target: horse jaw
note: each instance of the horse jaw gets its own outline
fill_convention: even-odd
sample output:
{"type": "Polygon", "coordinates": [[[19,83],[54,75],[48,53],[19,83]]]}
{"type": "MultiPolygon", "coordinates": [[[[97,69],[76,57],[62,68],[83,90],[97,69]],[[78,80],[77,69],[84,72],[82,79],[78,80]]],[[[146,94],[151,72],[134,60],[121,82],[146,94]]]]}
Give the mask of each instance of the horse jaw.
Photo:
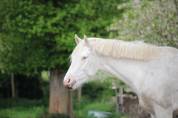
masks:
{"type": "Polygon", "coordinates": [[[72,90],[75,90],[81,87],[81,86],[89,81],[89,80],[85,78],[83,79],[82,79],[79,81],[76,80],[75,84],[72,86],[72,90]]]}

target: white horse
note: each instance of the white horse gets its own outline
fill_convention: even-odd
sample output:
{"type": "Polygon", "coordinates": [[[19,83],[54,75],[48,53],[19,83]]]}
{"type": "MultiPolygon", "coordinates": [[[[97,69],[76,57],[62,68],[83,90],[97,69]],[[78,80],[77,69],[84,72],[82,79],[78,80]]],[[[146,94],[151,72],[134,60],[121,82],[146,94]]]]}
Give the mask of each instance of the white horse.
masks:
{"type": "Polygon", "coordinates": [[[77,88],[87,81],[89,81],[91,76],[95,75],[98,70],[102,70],[111,74],[120,79],[132,89],[138,96],[140,105],[147,111],[151,114],[152,118],[172,118],[174,110],[178,109],[178,50],[175,48],[163,46],[156,46],[136,41],[132,42],[128,42],[119,40],[109,40],[97,38],[86,38],[85,36],[83,41],[76,35],[75,38],[77,45],[73,51],[71,57],[71,64],[69,69],[65,76],[64,81],[64,85],[69,88],[73,89],[77,88]]]}

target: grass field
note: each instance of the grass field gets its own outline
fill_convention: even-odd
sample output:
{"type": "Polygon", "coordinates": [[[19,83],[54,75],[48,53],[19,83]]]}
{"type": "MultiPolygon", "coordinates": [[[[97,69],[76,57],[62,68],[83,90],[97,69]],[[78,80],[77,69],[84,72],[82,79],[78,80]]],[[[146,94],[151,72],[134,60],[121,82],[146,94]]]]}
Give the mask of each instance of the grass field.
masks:
{"type": "Polygon", "coordinates": [[[8,100],[1,99],[0,102],[0,118],[36,118],[46,110],[46,106],[42,104],[42,101],[32,100],[21,99],[17,100],[7,99],[8,100]]]}
{"type": "MultiPolygon", "coordinates": [[[[10,99],[4,100],[6,99],[1,99],[0,102],[0,118],[42,118],[43,114],[46,113],[47,109],[47,105],[45,105],[44,101],[32,100],[22,99],[14,100],[10,99]]],[[[104,101],[100,102],[82,101],[80,105],[75,105],[74,108],[74,112],[75,118],[95,118],[93,117],[87,117],[87,112],[90,110],[102,111],[111,112],[112,114],[112,116],[108,118],[125,118],[124,115],[120,114],[115,114],[115,109],[112,103],[104,101]]]]}
{"type": "MultiPolygon", "coordinates": [[[[87,117],[88,111],[92,110],[108,112],[112,113],[112,117],[110,118],[125,118],[123,114],[120,114],[116,113],[115,106],[115,102],[113,99],[114,94],[113,93],[111,89],[106,89],[105,87],[109,86],[108,83],[104,83],[100,84],[96,82],[91,84],[86,84],[86,85],[83,89],[83,94],[80,103],[79,102],[76,98],[75,94],[73,94],[73,106],[74,114],[75,118],[95,118],[93,117],[87,117]]],[[[0,118],[57,118],[55,117],[48,117],[47,113],[48,109],[48,98],[46,93],[43,99],[39,100],[32,100],[19,98],[17,99],[0,99],[0,118]]],[[[47,88],[43,91],[47,91],[48,87],[47,85],[47,88]]]]}
{"type": "Polygon", "coordinates": [[[10,108],[4,109],[0,111],[0,117],[3,118],[35,118],[41,113],[42,113],[44,108],[42,107],[28,107],[30,108],[24,107],[18,107],[14,108],[10,108]]]}

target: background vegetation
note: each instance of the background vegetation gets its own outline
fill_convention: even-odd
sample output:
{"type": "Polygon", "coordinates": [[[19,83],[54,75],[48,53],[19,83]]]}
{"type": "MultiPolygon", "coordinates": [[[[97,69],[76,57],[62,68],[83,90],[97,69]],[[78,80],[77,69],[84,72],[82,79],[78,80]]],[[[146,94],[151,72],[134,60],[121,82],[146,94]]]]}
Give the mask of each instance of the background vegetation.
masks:
{"type": "MultiPolygon", "coordinates": [[[[69,60],[68,58],[75,45],[74,40],[74,34],[78,34],[82,37],[85,34],[89,36],[108,38],[115,38],[123,40],[143,40],[143,41],[159,45],[166,45],[178,47],[178,0],[160,0],[156,1],[152,0],[132,0],[134,1],[126,0],[1,0],[0,3],[0,80],[0,118],[40,118],[59,117],[58,113],[52,115],[48,114],[49,96],[50,88],[49,84],[53,78],[49,76],[49,72],[52,72],[57,69],[65,72],[69,65],[69,60]]],[[[79,101],[77,91],[73,92],[73,113],[75,118],[86,118],[88,111],[93,110],[105,111],[113,113],[110,117],[115,118],[122,118],[126,116],[115,111],[116,104],[113,98],[116,95],[112,89],[112,81],[111,77],[109,81],[101,81],[88,84],[82,88],[82,95],[79,101]]],[[[66,116],[60,116],[61,118],[66,116]]]]}

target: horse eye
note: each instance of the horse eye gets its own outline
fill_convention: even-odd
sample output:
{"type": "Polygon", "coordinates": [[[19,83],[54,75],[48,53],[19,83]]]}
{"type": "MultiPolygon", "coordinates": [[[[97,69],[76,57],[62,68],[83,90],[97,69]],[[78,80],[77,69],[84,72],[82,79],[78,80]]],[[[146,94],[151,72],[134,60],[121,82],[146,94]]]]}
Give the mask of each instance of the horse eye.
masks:
{"type": "Polygon", "coordinates": [[[84,60],[88,58],[85,56],[81,58],[83,59],[81,60],[84,60]]]}

